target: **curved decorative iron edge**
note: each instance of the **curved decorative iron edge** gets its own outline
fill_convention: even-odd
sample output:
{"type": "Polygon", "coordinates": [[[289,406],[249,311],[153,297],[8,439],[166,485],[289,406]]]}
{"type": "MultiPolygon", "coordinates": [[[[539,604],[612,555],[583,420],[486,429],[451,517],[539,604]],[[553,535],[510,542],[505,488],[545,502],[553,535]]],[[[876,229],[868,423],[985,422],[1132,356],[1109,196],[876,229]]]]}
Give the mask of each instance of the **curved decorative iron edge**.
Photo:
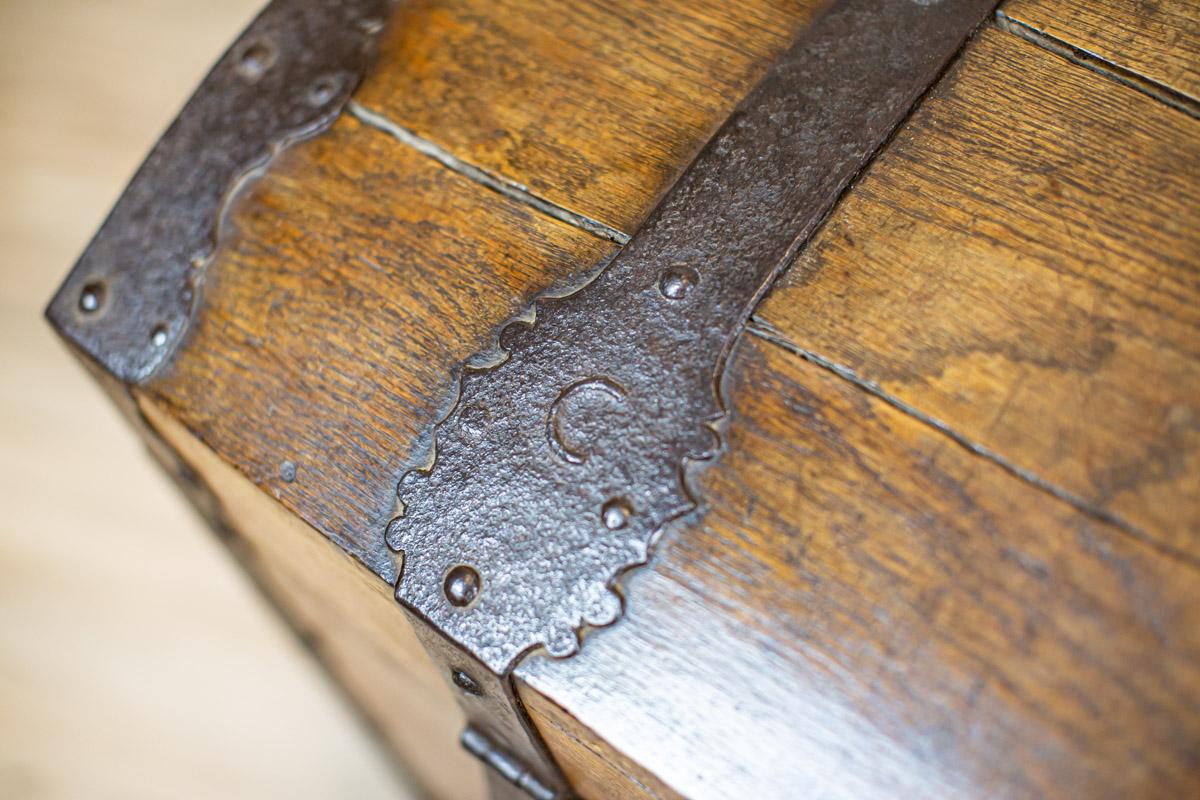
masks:
{"type": "Polygon", "coordinates": [[[732,344],[756,302],[995,5],[994,0],[839,0],[811,25],[729,118],[626,246],[595,279],[567,297],[538,299],[532,317],[505,326],[499,342],[509,356],[493,368],[463,370],[457,403],[435,430],[433,466],[405,474],[397,490],[403,513],[389,524],[388,544],[401,555],[396,598],[497,674],[508,674],[520,658],[534,649],[565,657],[578,650],[580,630],[612,623],[623,612],[617,582],[625,571],[646,562],[663,526],[696,506],[684,479],[685,465],[714,455],[713,425],[726,413],[718,385],[732,344]],[[465,573],[474,587],[467,597],[452,588],[465,573]],[[609,387],[583,398],[579,386],[609,387]],[[567,425],[570,442],[553,440],[567,425]]]}
{"type": "Polygon", "coordinates": [[[221,57],[152,150],[48,306],[45,314],[60,334],[124,384],[143,382],[169,357],[184,336],[201,291],[204,271],[216,248],[224,214],[232,198],[284,147],[327,128],[338,116],[373,59],[375,40],[397,0],[273,0],[221,57]]]}

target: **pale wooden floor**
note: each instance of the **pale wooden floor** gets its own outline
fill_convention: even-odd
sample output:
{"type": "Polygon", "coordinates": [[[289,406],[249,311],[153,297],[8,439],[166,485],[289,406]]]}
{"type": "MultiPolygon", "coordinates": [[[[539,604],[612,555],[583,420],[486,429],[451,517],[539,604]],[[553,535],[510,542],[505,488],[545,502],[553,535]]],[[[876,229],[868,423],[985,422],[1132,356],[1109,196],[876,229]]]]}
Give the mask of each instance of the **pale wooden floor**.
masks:
{"type": "Polygon", "coordinates": [[[141,447],[40,318],[42,307],[144,154],[214,58],[251,16],[260,0],[0,0],[0,798],[401,798],[410,796],[373,742],[307,654],[293,641],[218,544],[142,452],[141,447]]]}

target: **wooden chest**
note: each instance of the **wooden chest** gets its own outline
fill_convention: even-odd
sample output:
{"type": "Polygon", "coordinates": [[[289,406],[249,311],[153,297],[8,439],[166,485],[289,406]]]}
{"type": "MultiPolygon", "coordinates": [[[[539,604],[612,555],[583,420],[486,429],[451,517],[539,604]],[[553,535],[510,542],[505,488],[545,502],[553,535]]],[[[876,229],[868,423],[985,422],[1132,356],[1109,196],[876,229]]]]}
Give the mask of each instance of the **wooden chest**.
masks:
{"type": "Polygon", "coordinates": [[[1194,797],[1200,785],[1200,10],[1192,1],[814,0],[547,2],[520,0],[276,0],[226,54],[159,144],[48,309],[49,317],[433,797],[796,797],[1194,797]]]}

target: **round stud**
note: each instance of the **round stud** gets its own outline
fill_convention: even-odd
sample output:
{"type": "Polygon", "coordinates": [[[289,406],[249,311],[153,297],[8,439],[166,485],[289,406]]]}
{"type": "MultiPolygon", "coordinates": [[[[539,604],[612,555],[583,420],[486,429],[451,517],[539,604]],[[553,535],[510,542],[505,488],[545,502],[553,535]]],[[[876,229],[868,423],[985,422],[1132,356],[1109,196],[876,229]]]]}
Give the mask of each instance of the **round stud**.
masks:
{"type": "Polygon", "coordinates": [[[663,274],[659,283],[659,291],[665,298],[673,300],[683,299],[699,280],[698,274],[692,269],[684,265],[675,265],[668,268],[663,274]]]}
{"type": "Polygon", "coordinates": [[[105,288],[103,283],[97,282],[92,282],[84,286],[79,298],[79,309],[85,313],[92,314],[99,310],[104,301],[105,293],[105,288]]]}
{"type": "Polygon", "coordinates": [[[155,327],[151,333],[150,342],[156,348],[161,348],[166,345],[168,338],[167,330],[164,326],[160,325],[155,327]]]}
{"type": "Polygon", "coordinates": [[[340,87],[340,82],[335,76],[324,76],[316,81],[311,88],[309,92],[308,99],[309,104],[315,108],[319,108],[324,106],[334,99],[340,87]]]}
{"type": "Polygon", "coordinates": [[[276,54],[274,48],[265,42],[255,42],[248,46],[243,52],[237,66],[237,71],[247,80],[256,81],[263,76],[275,61],[276,54]]]}
{"type": "Polygon", "coordinates": [[[605,503],[601,510],[601,518],[605,527],[610,530],[617,530],[623,528],[627,523],[632,511],[627,502],[621,498],[614,498],[605,503]]]}
{"type": "Polygon", "coordinates": [[[282,480],[287,483],[291,483],[295,481],[297,476],[297,467],[295,463],[289,460],[281,464],[279,473],[282,480]]]}
{"type": "Polygon", "coordinates": [[[449,571],[444,582],[444,593],[450,603],[456,607],[465,607],[471,604],[477,597],[481,589],[482,582],[478,572],[473,568],[467,565],[458,565],[449,571]]]}
{"type": "Polygon", "coordinates": [[[474,696],[480,696],[484,693],[476,680],[467,673],[458,669],[453,669],[451,675],[452,681],[456,687],[468,694],[474,696]]]}

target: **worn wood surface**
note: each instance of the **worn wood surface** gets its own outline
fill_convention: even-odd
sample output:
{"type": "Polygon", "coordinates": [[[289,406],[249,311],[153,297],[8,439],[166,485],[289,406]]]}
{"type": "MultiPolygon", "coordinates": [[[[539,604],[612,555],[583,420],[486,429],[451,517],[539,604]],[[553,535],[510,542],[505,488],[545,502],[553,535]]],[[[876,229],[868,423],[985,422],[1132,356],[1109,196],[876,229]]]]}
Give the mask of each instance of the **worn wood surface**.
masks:
{"type": "Polygon", "coordinates": [[[1003,12],[1017,22],[1089,53],[1120,68],[1186,95],[1194,102],[1200,103],[1200,4],[1192,0],[1156,0],[1149,2],[1134,0],[1009,0],[1003,7],[1003,12]]]}
{"type": "MultiPolygon", "coordinates": [[[[219,251],[204,277],[204,305],[182,349],[149,387],[200,438],[288,506],[385,578],[395,578],[381,532],[394,510],[394,488],[403,472],[427,459],[429,429],[452,402],[458,364],[490,347],[498,326],[524,309],[535,293],[581,280],[615,251],[615,243],[561,223],[461,176],[378,129],[344,116],[327,134],[289,149],[234,207],[219,251]],[[280,477],[284,461],[297,467],[294,482],[280,477]]],[[[803,13],[774,14],[775,35],[762,36],[756,11],[741,28],[712,8],[698,21],[668,5],[643,14],[616,46],[600,47],[594,37],[613,37],[611,9],[554,30],[594,38],[557,49],[574,54],[573,83],[560,85],[565,73],[529,59],[522,20],[554,16],[530,5],[518,16],[497,8],[455,11],[481,29],[468,38],[476,59],[493,59],[473,72],[446,73],[451,62],[468,57],[461,49],[410,42],[406,37],[440,32],[454,14],[439,4],[414,4],[394,19],[380,64],[356,97],[364,106],[393,115],[386,85],[418,68],[403,60],[436,55],[448,98],[421,95],[427,113],[450,114],[458,101],[487,102],[494,113],[523,114],[531,137],[560,135],[555,126],[588,120],[578,154],[567,160],[539,157],[552,183],[580,157],[612,168],[628,186],[619,197],[627,222],[641,218],[662,189],[662,182],[677,173],[774,54],[803,13]],[[673,106],[632,114],[630,86],[614,79],[594,85],[588,80],[611,71],[652,75],[656,86],[669,84],[673,106]],[[695,51],[687,81],[661,64],[663,26],[678,36],[676,47],[695,51]],[[489,75],[543,88],[540,104],[480,83],[489,75]],[[588,99],[584,110],[570,111],[554,100],[561,95],[588,99]],[[657,139],[688,143],[662,152],[637,146],[657,139]],[[688,130],[658,128],[677,119],[688,130]]],[[[446,130],[470,131],[470,125],[446,119],[446,130]]],[[[529,184],[529,175],[517,170],[506,176],[529,184]]],[[[485,168],[493,162],[467,147],[485,168]]],[[[650,87],[637,105],[660,93],[650,87]]]]}
{"type": "MultiPolygon", "coordinates": [[[[696,798],[809,796],[828,798],[953,797],[1191,797],[1200,791],[1200,694],[1200,572],[1187,564],[1090,517],[962,447],[944,433],[773,343],[752,335],[741,341],[726,381],[732,408],[725,455],[696,484],[708,511],[667,529],[653,564],[629,580],[627,614],[619,625],[592,634],[578,655],[563,662],[529,659],[518,670],[529,687],[553,699],[607,746],[629,755],[678,793],[696,798]]],[[[542,723],[549,741],[560,739],[561,714],[542,723]]]]}
{"type": "MultiPolygon", "coordinates": [[[[1195,120],[995,28],[982,35],[842,204],[761,310],[729,366],[727,450],[717,465],[695,475],[703,509],[667,530],[653,564],[629,578],[627,618],[589,637],[579,655],[563,662],[533,657],[519,667],[522,697],[584,796],[791,797],[799,786],[817,796],[1189,796],[1197,793],[1200,608],[1197,577],[1196,348],[1195,120]]],[[[600,265],[615,246],[485,188],[370,125],[345,117],[328,133],[286,151],[234,206],[191,333],[172,363],[143,388],[145,403],[206,473],[227,472],[252,507],[262,504],[251,483],[279,500],[270,525],[250,525],[264,556],[263,578],[324,645],[344,680],[379,719],[414,701],[387,677],[405,669],[404,634],[389,633],[386,593],[392,567],[381,538],[401,472],[425,458],[430,426],[453,399],[454,372],[539,291],[576,282],[600,265]],[[377,579],[312,537],[317,530],[375,571],[377,579]]],[[[781,30],[804,19],[809,5],[774,18],[755,4],[733,28],[716,6],[664,7],[668,21],[639,6],[580,6],[569,25],[560,6],[429,3],[412,6],[390,26],[379,70],[365,82],[357,101],[457,157],[618,229],[630,231],[781,45],[781,30]],[[667,59],[666,35],[694,38],[667,59]]],[[[421,746],[399,722],[392,739],[403,750],[421,746]]],[[[415,664],[411,692],[426,692],[415,664]]]]}
{"type": "Polygon", "coordinates": [[[397,800],[413,796],[394,772],[387,755],[232,559],[145,452],[145,448],[42,319],[42,307],[101,221],[130,175],[219,53],[256,10],[259,0],[4,0],[0,7],[0,380],[0,791],[5,800],[77,800],[81,798],[257,798],[397,800]]]}
{"type": "Polygon", "coordinates": [[[965,440],[987,449],[1037,481],[1077,499],[1079,506],[1116,518],[1123,529],[1195,564],[1200,558],[1200,324],[1200,122],[997,31],[990,31],[952,81],[933,95],[841,207],[760,309],[757,316],[799,347],[819,354],[944,424],[965,440]]]}
{"type": "Polygon", "coordinates": [[[180,422],[146,395],[139,393],[138,405],[150,426],[193,468],[220,505],[222,517],[234,530],[245,565],[282,609],[324,664],[362,706],[392,749],[403,756],[416,778],[432,796],[449,800],[481,800],[486,797],[482,765],[457,745],[465,721],[445,677],[430,662],[391,592],[391,587],[257,487],[241,473],[189,433],[180,422]]]}
{"type": "Polygon", "coordinates": [[[538,3],[516,0],[426,0],[405,5],[384,38],[380,65],[356,95],[361,103],[471,163],[528,187],[537,195],[623,231],[630,233],[805,21],[824,4],[823,0],[750,0],[733,4],[718,0],[628,0],[621,2],[554,0],[538,3]]]}
{"type": "MultiPolygon", "coordinates": [[[[1200,134],[1194,120],[1001,31],[986,31],[847,198],[759,312],[755,334],[743,340],[725,381],[732,408],[725,456],[696,483],[708,511],[669,529],[652,565],[631,579],[624,622],[590,637],[578,656],[563,663],[529,659],[518,669],[531,694],[546,736],[580,758],[590,736],[638,760],[658,781],[689,797],[787,796],[799,785],[821,797],[969,796],[1178,797],[1197,794],[1200,573],[1197,564],[1194,434],[1196,317],[1195,161],[1200,134]],[[1121,491],[1070,501],[1052,480],[1115,473],[1123,463],[1121,491]]],[[[627,769],[616,793],[646,780],[627,769]]]]}
{"type": "Polygon", "coordinates": [[[198,437],[297,513],[389,581],[395,578],[382,533],[395,510],[395,488],[404,471],[427,460],[429,430],[452,402],[458,364],[491,346],[499,325],[524,309],[528,297],[573,275],[589,273],[616,245],[551,219],[457,175],[391,137],[345,116],[329,133],[288,150],[238,205],[214,262],[205,274],[204,304],[184,347],[147,387],[198,437]],[[295,466],[294,480],[285,480],[283,463],[295,466]]]}
{"type": "MultiPolygon", "coordinates": [[[[535,292],[566,287],[588,275],[616,249],[613,242],[565,225],[461,176],[377,128],[345,116],[330,132],[287,150],[234,206],[220,249],[205,276],[202,310],[174,360],[145,387],[148,407],[161,410],[159,428],[179,424],[297,516],[324,533],[390,583],[393,564],[382,542],[383,527],[394,511],[394,489],[403,471],[426,460],[429,429],[451,402],[459,363],[490,347],[498,326],[525,308],[535,292]],[[284,462],[295,465],[295,480],[284,479],[284,462]]],[[[264,554],[260,577],[313,635],[342,679],[394,743],[441,796],[456,797],[452,780],[470,769],[444,768],[425,754],[429,745],[455,746],[436,734],[458,724],[452,710],[430,727],[436,705],[418,680],[404,689],[403,657],[391,646],[386,624],[370,625],[379,643],[344,621],[359,601],[368,620],[378,598],[362,594],[357,583],[339,578],[346,569],[288,555],[292,534],[250,525],[246,534],[264,554]],[[308,563],[308,580],[295,566],[308,563]]],[[[724,66],[709,64],[709,79],[725,82],[725,93],[681,83],[671,90],[685,93],[691,141],[668,153],[615,156],[672,176],[738,97],[750,65],[770,60],[748,28],[739,46],[738,78],[722,78],[724,66]]],[[[652,53],[651,38],[633,50],[586,51],[590,65],[629,70],[652,53]]],[[[662,186],[625,175],[631,186],[621,200],[636,218],[647,210],[662,186]]],[[[624,120],[613,147],[654,136],[650,119],[624,120]]],[[[562,122],[562,109],[550,104],[521,111],[551,126],[562,122]]],[[[417,5],[401,22],[421,28],[412,15],[435,24],[442,17],[417,5]]],[[[491,58],[509,61],[520,50],[519,41],[491,51],[491,58]]],[[[599,164],[608,163],[602,138],[584,149],[599,164]]],[[[538,80],[538,64],[529,61],[513,80],[538,80]]],[[[191,458],[205,474],[215,471],[201,448],[191,458]]],[[[472,76],[462,73],[460,94],[470,91],[472,76]]],[[[612,84],[609,102],[629,102],[612,84]]],[[[359,99],[370,109],[370,81],[359,99]]],[[[617,120],[600,114],[611,131],[617,120]]],[[[500,65],[482,74],[504,73],[500,65]]]]}

